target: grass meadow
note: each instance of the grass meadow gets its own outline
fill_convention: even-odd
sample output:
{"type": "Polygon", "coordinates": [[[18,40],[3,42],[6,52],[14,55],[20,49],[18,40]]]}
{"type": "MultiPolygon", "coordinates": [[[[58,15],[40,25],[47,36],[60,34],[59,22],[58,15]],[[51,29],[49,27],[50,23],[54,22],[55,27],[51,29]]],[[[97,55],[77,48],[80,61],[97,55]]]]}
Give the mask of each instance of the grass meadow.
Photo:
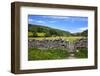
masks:
{"type": "MultiPolygon", "coordinates": [[[[49,49],[51,48],[46,49],[32,48],[28,48],[28,60],[44,60],[57,59],[68,59],[70,55],[71,54],[67,51],[68,49],[67,50],[60,48],[58,48],[54,49],[56,48],[49,49]]],[[[83,38],[87,38],[85,37],[81,37],[83,36],[77,37],[78,36],[74,37],[70,36],[71,37],[33,37],[35,38],[31,37],[29,39],[43,40],[47,39],[48,41],[48,39],[51,40],[59,39],[59,38],[69,41],[69,42],[73,42],[77,40],[83,38]]],[[[78,50],[77,48],[78,52],[75,52],[74,55],[75,58],[87,58],[88,57],[88,53],[87,48],[78,48],[78,50]]]]}

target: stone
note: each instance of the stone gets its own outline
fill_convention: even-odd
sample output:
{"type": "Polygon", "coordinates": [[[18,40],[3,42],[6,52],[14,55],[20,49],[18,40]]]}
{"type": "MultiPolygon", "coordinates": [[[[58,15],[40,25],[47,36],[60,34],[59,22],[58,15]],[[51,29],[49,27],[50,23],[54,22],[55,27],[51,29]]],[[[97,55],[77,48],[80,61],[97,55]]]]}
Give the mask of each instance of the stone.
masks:
{"type": "Polygon", "coordinates": [[[28,47],[31,48],[42,48],[40,49],[44,48],[42,49],[55,48],[60,48],[68,50],[68,52],[73,52],[77,51],[77,48],[84,47],[86,47],[87,49],[88,41],[89,40],[85,39],[81,38],[83,39],[79,39],[74,42],[69,42],[68,40],[60,39],[49,40],[49,39],[38,40],[32,39],[28,39],[28,47]]]}

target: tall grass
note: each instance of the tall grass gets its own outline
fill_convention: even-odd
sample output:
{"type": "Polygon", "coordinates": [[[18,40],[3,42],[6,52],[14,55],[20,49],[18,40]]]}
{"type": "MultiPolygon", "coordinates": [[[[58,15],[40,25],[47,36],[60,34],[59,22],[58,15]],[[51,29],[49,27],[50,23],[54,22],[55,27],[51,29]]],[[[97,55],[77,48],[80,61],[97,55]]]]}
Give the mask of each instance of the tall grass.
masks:
{"type": "Polygon", "coordinates": [[[77,50],[80,52],[75,52],[75,57],[80,58],[88,58],[88,52],[87,48],[78,48],[77,50]]]}
{"type": "Polygon", "coordinates": [[[63,59],[69,57],[69,52],[68,54],[67,50],[61,49],[46,49],[42,50],[44,49],[33,48],[29,48],[28,51],[28,60],[44,60],[57,59],[63,59]]]}

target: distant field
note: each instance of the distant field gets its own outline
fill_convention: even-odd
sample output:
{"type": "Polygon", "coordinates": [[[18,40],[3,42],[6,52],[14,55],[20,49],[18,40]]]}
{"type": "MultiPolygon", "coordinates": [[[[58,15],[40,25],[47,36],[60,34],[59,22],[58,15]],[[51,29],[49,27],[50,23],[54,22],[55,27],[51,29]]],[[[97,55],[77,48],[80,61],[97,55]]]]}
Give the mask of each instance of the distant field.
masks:
{"type": "Polygon", "coordinates": [[[51,39],[53,40],[54,39],[61,39],[59,38],[72,42],[78,39],[85,38],[87,37],[81,37],[83,36],[78,37],[69,36],[71,37],[69,37],[36,37],[32,38],[34,37],[29,37],[29,39],[34,39],[39,40],[48,39],[52,40],[51,39]]]}

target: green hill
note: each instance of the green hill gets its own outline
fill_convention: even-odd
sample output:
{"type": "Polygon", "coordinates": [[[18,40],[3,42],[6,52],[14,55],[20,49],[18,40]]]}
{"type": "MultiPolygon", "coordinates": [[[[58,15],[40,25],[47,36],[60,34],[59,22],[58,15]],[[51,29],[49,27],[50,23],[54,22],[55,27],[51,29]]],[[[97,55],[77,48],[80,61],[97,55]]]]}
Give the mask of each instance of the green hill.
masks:
{"type": "Polygon", "coordinates": [[[71,36],[83,36],[87,37],[88,35],[88,30],[84,30],[83,32],[73,33],[71,33],[67,31],[62,30],[49,27],[41,25],[37,25],[33,24],[35,25],[31,24],[28,24],[28,36],[31,37],[49,37],[62,36],[66,36],[64,37],[68,36],[66,37],[71,36]]]}
{"type": "Polygon", "coordinates": [[[31,37],[45,37],[58,36],[71,36],[71,33],[70,32],[57,29],[55,29],[50,27],[39,25],[28,24],[28,36],[31,37]]]}
{"type": "Polygon", "coordinates": [[[84,31],[77,33],[71,34],[74,36],[83,36],[87,37],[88,35],[88,30],[84,30],[84,31]]]}
{"type": "Polygon", "coordinates": [[[83,37],[84,36],[88,36],[88,30],[86,30],[81,33],[83,37]]]}

